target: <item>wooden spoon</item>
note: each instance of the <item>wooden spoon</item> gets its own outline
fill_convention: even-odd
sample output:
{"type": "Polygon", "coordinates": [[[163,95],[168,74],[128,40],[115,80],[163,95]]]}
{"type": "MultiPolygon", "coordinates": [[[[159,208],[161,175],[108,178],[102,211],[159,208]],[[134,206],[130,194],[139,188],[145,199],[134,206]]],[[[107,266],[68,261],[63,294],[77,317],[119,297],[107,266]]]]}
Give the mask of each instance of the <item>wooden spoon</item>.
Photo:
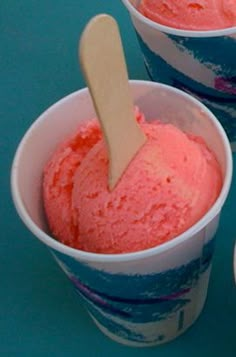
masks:
{"type": "Polygon", "coordinates": [[[108,181],[109,189],[112,190],[115,186],[130,162],[138,151],[146,141],[146,137],[136,122],[134,115],[134,107],[129,87],[127,70],[119,31],[116,21],[110,16],[103,14],[94,17],[87,25],[82,35],[79,48],[79,55],[82,68],[94,105],[104,136],[107,145],[109,158],[109,176],[108,181]]]}

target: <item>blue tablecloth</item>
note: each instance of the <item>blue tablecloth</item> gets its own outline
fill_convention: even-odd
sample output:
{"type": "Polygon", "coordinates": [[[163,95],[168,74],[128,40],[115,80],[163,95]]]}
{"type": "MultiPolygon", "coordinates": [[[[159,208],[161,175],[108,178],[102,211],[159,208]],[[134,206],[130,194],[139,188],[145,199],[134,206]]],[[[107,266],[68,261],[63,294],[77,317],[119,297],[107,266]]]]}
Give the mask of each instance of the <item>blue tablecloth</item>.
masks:
{"type": "Polygon", "coordinates": [[[18,217],[13,206],[10,194],[9,177],[11,164],[15,150],[20,139],[28,127],[43,110],[62,97],[84,86],[84,81],[78,64],[77,53],[78,39],[84,26],[91,17],[98,13],[108,13],[114,16],[120,25],[130,78],[135,79],[148,79],[132,26],[128,14],[120,1],[84,0],[52,1],[18,0],[2,0],[0,4],[0,74],[1,96],[0,115],[1,127],[0,150],[1,159],[0,190],[0,218],[2,227],[0,249],[0,356],[6,357],[83,356],[158,356],[162,357],[179,356],[183,357],[216,356],[232,357],[236,355],[236,288],[234,284],[232,265],[235,234],[235,218],[236,184],[234,178],[230,193],[224,209],[217,237],[216,251],[207,302],[203,313],[194,326],[181,337],[167,345],[145,349],[130,348],[111,341],[98,330],[80,304],[72,287],[54,261],[46,248],[29,233],[18,217]]]}

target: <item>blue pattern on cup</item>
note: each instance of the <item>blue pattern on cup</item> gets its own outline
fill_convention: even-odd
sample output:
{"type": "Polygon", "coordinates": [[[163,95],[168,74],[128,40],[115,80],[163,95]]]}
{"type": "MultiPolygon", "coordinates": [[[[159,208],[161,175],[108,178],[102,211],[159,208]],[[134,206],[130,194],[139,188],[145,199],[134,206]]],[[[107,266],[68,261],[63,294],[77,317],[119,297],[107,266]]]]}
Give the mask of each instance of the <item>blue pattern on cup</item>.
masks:
{"type": "Polygon", "coordinates": [[[129,324],[144,324],[162,321],[176,313],[181,311],[190,301],[189,294],[192,288],[197,286],[199,276],[207,270],[210,266],[214,249],[214,241],[213,239],[204,246],[202,256],[184,265],[163,272],[143,275],[135,274],[110,273],[105,271],[95,269],[87,264],[80,263],[74,259],[56,251],[52,251],[56,257],[63,265],[83,302],[90,312],[100,324],[116,335],[121,336],[132,341],[141,342],[153,343],[165,338],[163,335],[157,335],[154,340],[150,340],[145,336],[131,328],[127,328],[125,321],[129,324]]]}
{"type": "Polygon", "coordinates": [[[234,54],[236,50],[236,39],[232,37],[193,38],[165,34],[166,38],[171,41],[179,51],[179,58],[181,58],[181,53],[188,53],[189,63],[185,63],[186,67],[191,66],[191,59],[197,60],[201,64],[208,70],[212,72],[212,85],[209,85],[210,80],[205,78],[206,82],[202,78],[202,81],[196,80],[194,70],[191,77],[186,75],[169,64],[156,52],[150,49],[137,32],[136,32],[145,60],[145,64],[151,80],[162,82],[176,87],[185,91],[201,101],[213,112],[220,121],[225,129],[231,142],[236,141],[236,66],[234,54]]]}

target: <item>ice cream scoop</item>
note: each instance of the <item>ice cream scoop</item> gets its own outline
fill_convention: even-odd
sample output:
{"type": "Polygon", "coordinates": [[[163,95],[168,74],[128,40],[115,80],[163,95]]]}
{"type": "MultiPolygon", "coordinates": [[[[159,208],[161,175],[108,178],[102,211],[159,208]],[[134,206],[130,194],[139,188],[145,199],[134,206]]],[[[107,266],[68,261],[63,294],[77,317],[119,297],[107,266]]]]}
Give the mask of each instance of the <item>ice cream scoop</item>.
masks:
{"type": "Polygon", "coordinates": [[[144,116],[136,109],[136,117],[148,140],[129,165],[114,189],[110,191],[108,187],[108,169],[109,159],[105,144],[97,121],[90,121],[80,126],[74,135],[61,144],[47,165],[44,172],[44,202],[50,228],[54,236],[65,244],[82,250],[99,253],[124,253],[142,250],[156,246],[174,238],[197,222],[209,209],[213,204],[218,196],[222,185],[221,170],[215,156],[208,149],[203,139],[184,133],[171,124],[165,124],[157,121],[145,122],[144,116]]]}
{"type": "Polygon", "coordinates": [[[196,30],[208,30],[221,29],[236,26],[236,4],[235,0],[181,0],[142,0],[139,7],[141,13],[148,18],[160,24],[179,29],[196,30]]]}

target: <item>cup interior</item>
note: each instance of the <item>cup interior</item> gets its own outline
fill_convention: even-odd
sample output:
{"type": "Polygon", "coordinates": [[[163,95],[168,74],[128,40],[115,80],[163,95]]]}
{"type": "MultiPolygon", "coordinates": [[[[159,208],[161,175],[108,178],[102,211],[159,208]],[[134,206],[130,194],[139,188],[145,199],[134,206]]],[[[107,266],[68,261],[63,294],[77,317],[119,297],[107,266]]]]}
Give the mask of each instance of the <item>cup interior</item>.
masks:
{"type": "MultiPolygon", "coordinates": [[[[87,89],[83,89],[72,94],[66,97],[55,104],[45,112],[33,123],[23,138],[16,153],[12,168],[12,191],[13,197],[18,213],[27,226],[32,230],[32,225],[36,225],[42,231],[49,234],[43,208],[42,195],[42,184],[43,170],[46,163],[59,143],[71,134],[81,122],[95,117],[95,112],[87,89]]],[[[144,114],[148,120],[158,119],[164,122],[170,122],[186,132],[202,136],[208,144],[209,148],[215,152],[221,166],[224,179],[224,185],[214,215],[218,213],[227,195],[230,183],[231,175],[231,154],[229,144],[225,134],[221,126],[212,114],[200,103],[186,94],[174,88],[161,84],[143,81],[131,81],[130,83],[135,105],[137,105],[144,114]]]]}

